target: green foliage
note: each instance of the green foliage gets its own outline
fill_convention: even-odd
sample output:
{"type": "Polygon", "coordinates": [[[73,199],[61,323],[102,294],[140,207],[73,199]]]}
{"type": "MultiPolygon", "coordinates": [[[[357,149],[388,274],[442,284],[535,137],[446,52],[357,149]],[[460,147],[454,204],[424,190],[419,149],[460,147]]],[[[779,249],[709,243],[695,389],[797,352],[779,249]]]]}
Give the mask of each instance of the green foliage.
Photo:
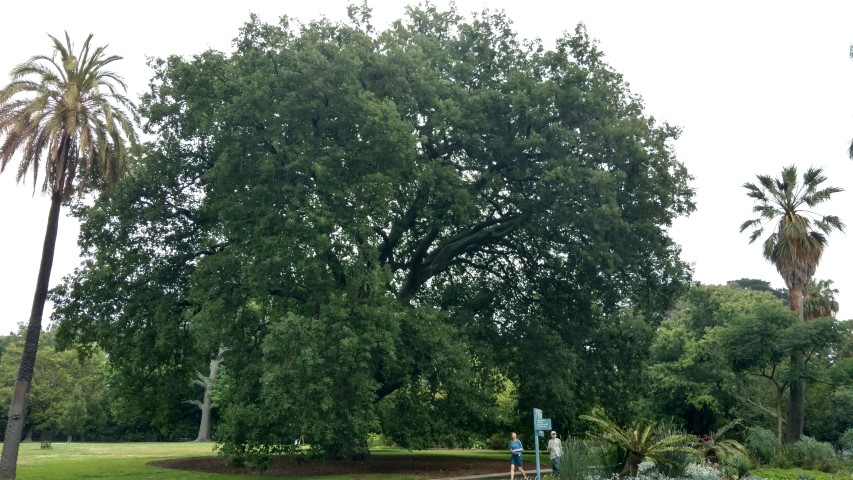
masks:
{"type": "Polygon", "coordinates": [[[839,444],[842,450],[850,452],[853,451],[853,428],[847,428],[842,435],[839,440],[839,444]]]}
{"type": "Polygon", "coordinates": [[[765,468],[752,470],[750,478],[755,478],[787,480],[798,480],[800,475],[808,475],[817,480],[847,480],[853,478],[849,475],[835,474],[830,474],[825,472],[815,471],[806,471],[799,469],[765,468]]]}
{"type": "Polygon", "coordinates": [[[731,437],[732,430],[740,424],[740,420],[736,419],[715,431],[703,436],[700,441],[700,448],[703,453],[703,457],[707,463],[716,464],[725,464],[732,460],[740,458],[748,459],[748,452],[745,446],[735,439],[731,437]]]}
{"type": "Polygon", "coordinates": [[[372,450],[375,449],[386,448],[390,448],[397,447],[393,440],[386,436],[381,434],[369,434],[367,441],[368,448],[372,450]]]}
{"type": "Polygon", "coordinates": [[[830,472],[837,470],[837,458],[835,450],[831,444],[824,442],[820,442],[810,437],[804,436],[797,442],[788,446],[790,458],[797,467],[830,472]]]}
{"type": "Polygon", "coordinates": [[[625,452],[625,457],[621,460],[622,466],[621,474],[636,474],[640,463],[647,459],[661,465],[674,465],[678,460],[686,467],[688,456],[693,456],[693,460],[699,459],[699,452],[695,446],[696,437],[689,435],[683,434],[659,427],[653,422],[638,422],[626,429],[621,428],[601,412],[597,412],[592,415],[582,415],[582,419],[592,423],[597,430],[600,439],[608,443],[614,448],[625,452]],[[669,456],[678,453],[684,453],[685,457],[669,456]]]}
{"type": "Polygon", "coordinates": [[[579,439],[575,437],[567,437],[563,442],[563,454],[560,458],[559,464],[561,477],[567,480],[585,480],[598,477],[604,477],[616,469],[617,465],[607,465],[606,460],[607,453],[600,442],[579,439]]]}
{"type": "Polygon", "coordinates": [[[777,345],[781,329],[795,322],[787,307],[767,292],[750,291],[731,284],[726,286],[709,286],[697,285],[692,287],[657,330],[647,371],[651,406],[660,419],[674,415],[687,425],[688,430],[700,436],[708,434],[743,403],[743,373],[748,369],[749,373],[757,375],[773,372],[777,380],[781,373],[779,365],[784,359],[784,350],[777,345]]]}
{"type": "Polygon", "coordinates": [[[836,297],[839,289],[833,288],[834,281],[830,280],[812,280],[807,289],[804,298],[804,315],[806,319],[812,319],[826,317],[834,317],[840,308],[836,297]]]}
{"type": "Polygon", "coordinates": [[[124,379],[151,378],[135,399],[123,390],[142,416],[158,407],[168,419],[188,393],[180,387],[220,344],[228,348],[217,398],[222,405],[218,434],[228,455],[268,455],[303,434],[317,451],[333,457],[364,454],[368,434],[383,433],[402,446],[463,445],[473,436],[486,436],[534,405],[553,412],[556,424],[572,427],[578,413],[601,403],[623,418],[632,408],[623,399],[638,388],[655,325],[688,283],[689,272],[667,230],[674,219],[694,209],[688,174],[670,146],[679,130],[644,115],[641,100],[610,65],[582,27],[558,40],[553,50],[518,37],[505,15],[486,11],[470,20],[428,4],[408,9],[405,17],[381,33],[366,27],[364,21],[266,24],[253,17],[241,30],[230,53],[210,52],[151,61],[156,75],[141,107],[154,141],[140,157],[132,183],[121,189],[113,202],[78,207],[85,265],[56,292],[62,340],[70,345],[102,344],[124,379]],[[515,393],[505,398],[507,379],[515,393]]]}
{"type": "Polygon", "coordinates": [[[799,441],[793,444],[780,444],[771,431],[758,427],[749,428],[747,446],[753,458],[764,464],[782,468],[791,468],[795,466],[808,469],[816,469],[824,471],[836,471],[838,460],[834,447],[829,443],[817,441],[809,437],[804,437],[799,441]]]}
{"type": "Polygon", "coordinates": [[[736,478],[745,478],[753,468],[753,464],[752,463],[747,455],[730,455],[721,464],[723,471],[727,477],[736,478]]]}
{"type": "Polygon", "coordinates": [[[762,464],[768,464],[778,450],[780,445],[779,441],[774,433],[767,429],[759,427],[752,427],[748,429],[746,444],[747,448],[750,455],[762,464]]]}
{"type": "MultiPolygon", "coordinates": [[[[55,431],[71,435],[86,434],[93,438],[105,438],[112,419],[107,379],[106,357],[100,351],[86,359],[81,359],[72,351],[56,351],[53,332],[43,332],[38,352],[38,360],[34,372],[31,397],[28,407],[28,428],[33,429],[35,433],[49,436],[55,431]]],[[[23,346],[23,339],[18,338],[9,343],[0,360],[0,402],[9,402],[17,373],[23,346]]]]}
{"type": "Polygon", "coordinates": [[[787,305],[789,305],[789,295],[787,289],[781,288],[772,288],[769,281],[757,279],[741,278],[741,279],[730,281],[726,284],[733,284],[748,290],[763,291],[768,291],[787,305]]]}

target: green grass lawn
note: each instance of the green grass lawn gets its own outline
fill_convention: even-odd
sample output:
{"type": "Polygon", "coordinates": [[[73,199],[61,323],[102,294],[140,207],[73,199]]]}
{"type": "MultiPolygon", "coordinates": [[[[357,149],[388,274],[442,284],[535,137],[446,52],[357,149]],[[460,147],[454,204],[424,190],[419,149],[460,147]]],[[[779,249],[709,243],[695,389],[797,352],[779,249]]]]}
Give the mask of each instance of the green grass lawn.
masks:
{"type": "Polygon", "coordinates": [[[149,461],[179,457],[214,456],[213,444],[188,442],[178,443],[68,443],[53,442],[53,449],[41,450],[39,442],[21,443],[17,473],[17,478],[23,480],[74,479],[117,479],[140,480],[146,479],[173,480],[183,479],[192,480],[203,480],[212,479],[225,480],[247,478],[243,476],[200,474],[164,469],[145,465],[149,461]]]}
{"type": "MultiPolygon", "coordinates": [[[[55,442],[51,450],[41,450],[39,442],[21,443],[17,479],[24,480],[104,479],[137,480],[240,480],[263,478],[267,479],[282,478],[253,475],[226,475],[188,472],[160,468],[147,465],[150,461],[184,457],[215,456],[213,444],[189,442],[175,443],[67,443],[55,442]]],[[[438,450],[412,451],[397,449],[376,449],[371,451],[375,455],[446,455],[492,459],[508,459],[507,452],[486,450],[438,450]]],[[[749,476],[783,480],[799,480],[805,472],[816,480],[830,480],[830,474],[814,471],[771,469],[764,468],[751,471],[749,476]]],[[[395,475],[372,475],[367,479],[361,474],[359,480],[411,480],[411,478],[395,475]]],[[[525,454],[525,466],[528,472],[535,472],[534,454],[525,454]]],[[[849,472],[839,472],[832,475],[833,480],[853,480],[849,472]]],[[[327,480],[353,480],[353,476],[323,477],[327,480]]],[[[546,454],[541,459],[543,468],[550,468],[546,454]]],[[[316,477],[311,480],[324,480],[316,477]]]]}
{"type": "Polygon", "coordinates": [[[799,480],[808,476],[818,480],[851,480],[850,472],[839,472],[831,474],[813,470],[791,469],[765,468],[761,468],[750,471],[749,475],[752,477],[758,477],[770,480],[799,480]]]}
{"type": "MultiPolygon", "coordinates": [[[[21,443],[18,463],[17,478],[23,480],[100,479],[142,480],[229,480],[259,478],[259,475],[227,475],[190,472],[159,468],[147,465],[150,461],[184,457],[215,456],[213,444],[189,442],[173,443],[68,443],[54,442],[50,450],[41,450],[39,442],[21,443]]],[[[376,455],[447,455],[493,459],[509,458],[506,452],[483,450],[442,450],[412,451],[397,449],[378,449],[371,452],[376,455]]],[[[379,480],[403,480],[412,478],[395,475],[375,475],[370,477],[379,480]]],[[[324,477],[339,480],[352,480],[351,476],[324,477]]],[[[525,461],[533,461],[533,454],[525,455],[525,461]]],[[[262,476],[266,479],[281,478],[262,476]]],[[[315,476],[313,480],[322,480],[315,476]]],[[[365,478],[360,474],[359,479],[365,478]]]]}

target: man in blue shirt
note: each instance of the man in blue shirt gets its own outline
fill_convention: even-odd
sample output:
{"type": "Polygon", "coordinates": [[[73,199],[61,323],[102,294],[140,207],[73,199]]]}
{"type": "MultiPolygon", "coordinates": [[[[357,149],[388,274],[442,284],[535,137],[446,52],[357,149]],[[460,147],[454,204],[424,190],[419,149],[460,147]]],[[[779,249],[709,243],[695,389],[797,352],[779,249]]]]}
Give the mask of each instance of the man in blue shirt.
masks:
{"type": "Polygon", "coordinates": [[[509,443],[509,449],[511,452],[510,463],[511,467],[510,476],[510,480],[514,480],[515,468],[517,467],[524,477],[524,480],[528,480],[526,473],[522,467],[522,459],[523,447],[521,441],[517,439],[517,435],[516,432],[511,432],[511,440],[509,443]]]}

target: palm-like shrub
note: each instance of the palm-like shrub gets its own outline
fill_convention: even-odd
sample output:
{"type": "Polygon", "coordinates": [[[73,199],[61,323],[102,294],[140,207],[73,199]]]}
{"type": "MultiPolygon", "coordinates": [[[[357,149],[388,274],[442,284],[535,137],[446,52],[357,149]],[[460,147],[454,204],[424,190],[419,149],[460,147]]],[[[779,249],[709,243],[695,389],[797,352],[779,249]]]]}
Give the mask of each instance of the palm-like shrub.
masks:
{"type": "Polygon", "coordinates": [[[672,465],[675,452],[686,454],[684,460],[697,460],[701,454],[695,445],[695,436],[677,433],[659,428],[655,422],[638,422],[628,428],[623,429],[614,422],[602,414],[597,413],[593,415],[584,415],[580,417],[591,423],[597,428],[599,437],[615,448],[625,452],[624,464],[621,470],[622,474],[635,475],[640,464],[646,459],[651,460],[660,465],[672,465]]]}
{"type": "Polygon", "coordinates": [[[730,430],[739,424],[741,420],[734,420],[715,431],[710,433],[701,439],[700,448],[707,463],[712,463],[723,464],[736,457],[749,457],[746,447],[738,441],[727,436],[730,430]]]}

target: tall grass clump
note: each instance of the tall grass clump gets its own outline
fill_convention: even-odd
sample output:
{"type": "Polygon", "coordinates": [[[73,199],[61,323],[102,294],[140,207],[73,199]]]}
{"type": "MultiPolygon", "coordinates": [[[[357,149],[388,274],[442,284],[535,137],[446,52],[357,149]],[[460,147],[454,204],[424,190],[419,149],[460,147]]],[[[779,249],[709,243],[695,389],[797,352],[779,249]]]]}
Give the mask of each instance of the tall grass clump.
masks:
{"type": "Polygon", "coordinates": [[[596,478],[606,478],[614,469],[616,465],[607,466],[605,456],[606,450],[600,443],[592,440],[584,440],[569,436],[563,443],[563,452],[559,464],[562,480],[590,480],[596,478]]]}

